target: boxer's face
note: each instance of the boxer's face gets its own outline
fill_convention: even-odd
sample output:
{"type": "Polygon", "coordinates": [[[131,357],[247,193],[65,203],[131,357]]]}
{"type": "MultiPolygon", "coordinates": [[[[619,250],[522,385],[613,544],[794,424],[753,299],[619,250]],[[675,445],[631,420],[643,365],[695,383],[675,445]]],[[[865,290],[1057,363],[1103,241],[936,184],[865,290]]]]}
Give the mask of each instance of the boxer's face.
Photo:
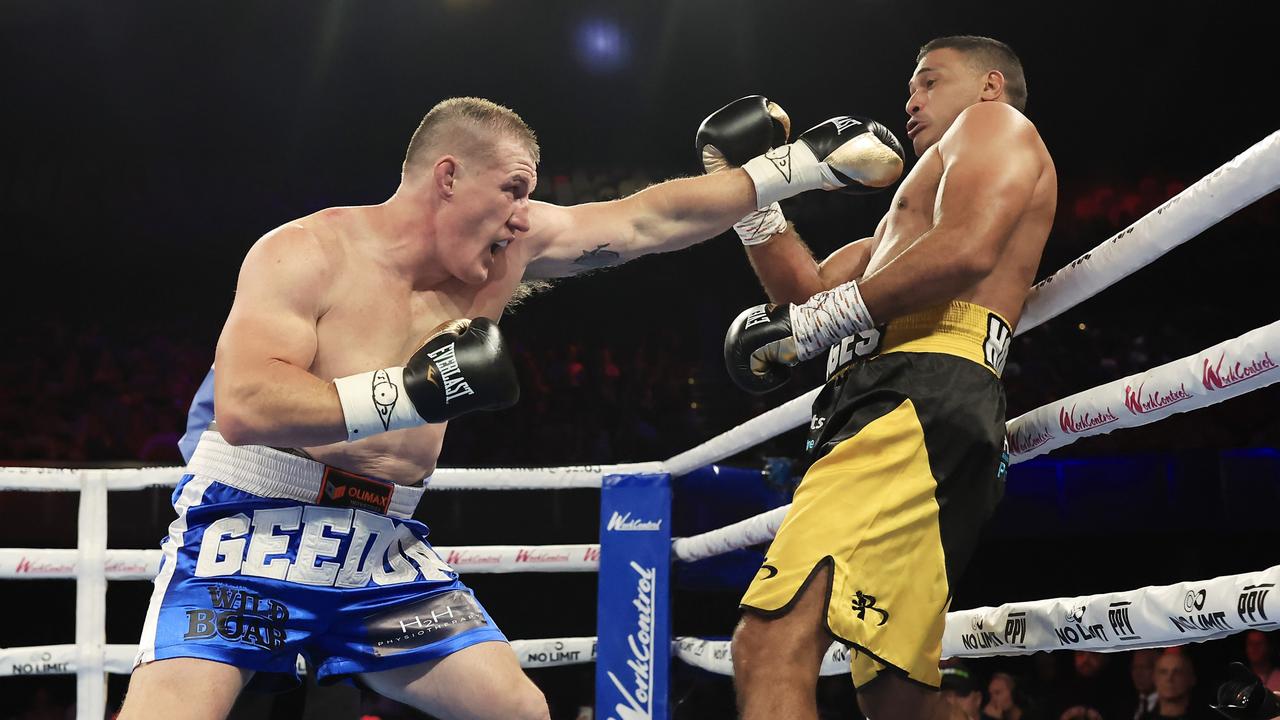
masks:
{"type": "Polygon", "coordinates": [[[441,214],[443,236],[442,261],[451,274],[470,285],[486,281],[498,255],[507,252],[510,243],[518,240],[519,234],[529,231],[529,197],[536,183],[536,169],[531,153],[515,140],[498,140],[489,157],[481,156],[471,160],[461,159],[461,170],[454,181],[452,198],[441,214]]]}
{"type": "Polygon", "coordinates": [[[908,114],[907,133],[917,157],[937,142],[965,108],[980,102],[986,76],[972,68],[964,54],[951,48],[942,48],[928,53],[918,64],[908,86],[909,98],[905,108],[908,114]]]}

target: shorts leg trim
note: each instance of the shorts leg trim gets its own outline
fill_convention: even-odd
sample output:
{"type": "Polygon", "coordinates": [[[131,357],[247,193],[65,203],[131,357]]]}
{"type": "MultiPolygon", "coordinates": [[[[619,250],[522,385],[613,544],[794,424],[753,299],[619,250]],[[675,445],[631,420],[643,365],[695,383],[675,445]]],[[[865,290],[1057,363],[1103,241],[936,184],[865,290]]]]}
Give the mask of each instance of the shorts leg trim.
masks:
{"type": "Polygon", "coordinates": [[[828,619],[835,574],[834,560],[829,554],[818,561],[790,600],[780,608],[768,610],[740,603],[740,610],[765,619],[775,619],[787,615],[810,585],[820,570],[825,566],[830,570],[822,614],[820,620],[822,628],[831,638],[854,651],[867,656],[884,667],[873,678],[856,687],[864,686],[884,672],[891,672],[923,688],[937,691],[938,688],[912,678],[906,670],[878,656],[865,647],[847,638],[842,637],[832,630],[828,619]]]}
{"type": "Polygon", "coordinates": [[[860,684],[855,684],[855,689],[861,689],[871,684],[886,674],[894,675],[911,684],[932,692],[939,692],[940,688],[911,677],[907,671],[878,657],[873,653],[855,645],[854,647],[860,652],[865,654],[884,666],[874,677],[860,684]]]}
{"type": "Polygon", "coordinates": [[[781,607],[771,610],[758,607],[744,603],[740,603],[740,609],[767,619],[772,619],[784,616],[788,614],[812,582],[821,568],[825,566],[830,570],[824,601],[822,620],[829,633],[831,632],[826,620],[833,588],[835,569],[834,559],[830,554],[819,559],[789,600],[781,607]]]}
{"type": "Polygon", "coordinates": [[[296,662],[291,654],[289,659],[283,659],[278,655],[269,655],[251,651],[240,653],[228,648],[205,646],[197,644],[177,644],[155,648],[152,654],[154,658],[139,664],[185,658],[207,660],[254,672],[295,674],[296,662]]]}
{"type": "Polygon", "coordinates": [[[192,507],[200,505],[205,492],[214,481],[208,478],[187,475],[175,505],[178,516],[170,525],[169,533],[162,546],[162,564],[157,576],[153,581],[154,587],[146,615],[137,653],[134,660],[134,667],[157,659],[156,644],[159,616],[168,590],[178,565],[178,552],[183,547],[185,535],[188,529],[187,511],[192,507]]]}
{"type": "Polygon", "coordinates": [[[369,658],[358,660],[342,657],[332,657],[320,663],[316,672],[317,681],[323,684],[333,684],[355,675],[380,672],[445,658],[469,647],[487,642],[510,644],[504,633],[495,627],[490,626],[467,631],[441,643],[425,646],[416,650],[379,658],[369,658]]]}

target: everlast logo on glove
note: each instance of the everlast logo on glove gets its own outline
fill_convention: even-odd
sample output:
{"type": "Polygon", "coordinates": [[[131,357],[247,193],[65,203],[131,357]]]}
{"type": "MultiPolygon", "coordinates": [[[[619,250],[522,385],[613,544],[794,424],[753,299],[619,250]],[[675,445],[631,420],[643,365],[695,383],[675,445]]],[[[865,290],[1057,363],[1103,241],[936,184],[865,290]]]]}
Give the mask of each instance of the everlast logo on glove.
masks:
{"type": "Polygon", "coordinates": [[[837,134],[841,134],[845,131],[851,128],[862,125],[861,122],[851,117],[845,116],[840,116],[831,119],[829,122],[833,123],[835,126],[837,134]]]}
{"type": "Polygon", "coordinates": [[[752,311],[748,316],[744,324],[744,329],[749,328],[769,320],[767,306],[760,306],[752,311]]]}
{"type": "Polygon", "coordinates": [[[475,394],[461,373],[455,354],[455,343],[450,343],[437,350],[428,353],[429,357],[434,361],[444,388],[446,404],[460,397],[475,394]]]}

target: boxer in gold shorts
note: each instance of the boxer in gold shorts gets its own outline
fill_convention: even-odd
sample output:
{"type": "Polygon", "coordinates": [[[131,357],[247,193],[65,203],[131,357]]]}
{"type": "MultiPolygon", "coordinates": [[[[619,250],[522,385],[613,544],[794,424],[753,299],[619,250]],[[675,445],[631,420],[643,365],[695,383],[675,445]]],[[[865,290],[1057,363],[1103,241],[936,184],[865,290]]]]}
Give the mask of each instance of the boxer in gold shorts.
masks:
{"type": "MultiPolygon", "coordinates": [[[[742,600],[743,618],[734,636],[733,657],[740,714],[745,719],[817,719],[815,685],[823,655],[833,638],[852,646],[852,675],[863,712],[874,720],[953,718],[938,692],[942,632],[955,584],[1003,490],[1005,403],[999,375],[1053,221],[1057,192],[1054,164],[1034,125],[1023,114],[1028,93],[1021,63],[1009,46],[989,38],[961,36],[935,39],[921,48],[908,87],[906,134],[918,158],[872,236],[846,245],[819,263],[782,218],[770,189],[807,174],[806,138],[769,150],[773,168],[754,158],[742,165],[755,182],[760,209],[736,225],[771,303],[746,310],[734,321],[725,340],[729,373],[744,389],[762,393],[785,383],[791,365],[829,353],[828,382],[814,406],[809,449],[815,458],[758,574],[742,600]]],[[[715,114],[703,126],[719,126],[715,114]]]]}

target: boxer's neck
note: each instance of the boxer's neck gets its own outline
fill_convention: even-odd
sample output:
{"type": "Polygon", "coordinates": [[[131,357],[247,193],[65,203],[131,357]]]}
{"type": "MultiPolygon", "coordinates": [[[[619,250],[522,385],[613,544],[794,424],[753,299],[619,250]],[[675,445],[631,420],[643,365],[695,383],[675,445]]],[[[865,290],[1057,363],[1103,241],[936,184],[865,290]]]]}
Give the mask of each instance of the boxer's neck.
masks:
{"type": "Polygon", "coordinates": [[[435,222],[436,212],[429,199],[425,200],[402,185],[391,198],[379,205],[368,207],[367,220],[388,263],[397,274],[409,280],[416,289],[432,288],[449,281],[452,277],[437,260],[439,253],[438,233],[435,222]]]}

